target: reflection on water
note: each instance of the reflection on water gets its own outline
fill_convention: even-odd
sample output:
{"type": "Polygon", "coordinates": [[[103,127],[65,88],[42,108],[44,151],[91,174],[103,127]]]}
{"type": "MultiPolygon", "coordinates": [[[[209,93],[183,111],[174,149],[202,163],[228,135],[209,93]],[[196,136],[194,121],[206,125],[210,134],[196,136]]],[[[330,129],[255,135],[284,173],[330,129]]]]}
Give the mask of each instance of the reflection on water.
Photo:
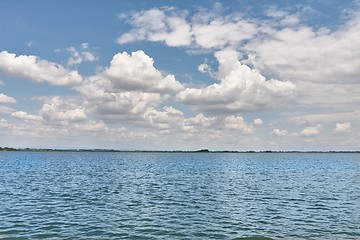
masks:
{"type": "Polygon", "coordinates": [[[264,239],[360,239],[360,154],[321,154],[317,153],[291,154],[249,154],[181,153],[68,153],[0,152],[0,238],[39,238],[62,239],[66,238],[87,239],[264,239]]]}

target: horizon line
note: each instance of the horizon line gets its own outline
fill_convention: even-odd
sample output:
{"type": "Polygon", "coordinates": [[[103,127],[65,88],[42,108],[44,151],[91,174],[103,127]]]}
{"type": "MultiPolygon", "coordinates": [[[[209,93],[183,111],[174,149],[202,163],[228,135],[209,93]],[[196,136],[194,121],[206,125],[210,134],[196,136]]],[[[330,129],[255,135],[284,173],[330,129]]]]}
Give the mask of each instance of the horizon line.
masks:
{"type": "Polygon", "coordinates": [[[137,152],[152,153],[150,152],[159,153],[182,153],[180,152],[187,153],[360,153],[360,150],[211,150],[207,149],[189,150],[179,150],[181,149],[173,150],[144,150],[136,149],[132,150],[128,149],[129,150],[98,148],[35,148],[23,147],[19,148],[9,147],[0,147],[0,151],[15,151],[50,152],[137,152]]]}

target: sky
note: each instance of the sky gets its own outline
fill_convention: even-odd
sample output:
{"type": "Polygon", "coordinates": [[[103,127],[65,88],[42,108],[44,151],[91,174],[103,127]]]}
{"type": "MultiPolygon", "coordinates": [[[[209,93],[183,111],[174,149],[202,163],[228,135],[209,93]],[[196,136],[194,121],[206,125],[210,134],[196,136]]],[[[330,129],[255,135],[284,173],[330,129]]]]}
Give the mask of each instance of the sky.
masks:
{"type": "Polygon", "coordinates": [[[201,1],[95,0],[36,0],[1,0],[0,8],[0,146],[40,148],[98,148],[128,150],[195,150],[199,149],[244,151],[251,150],[360,150],[360,1],[317,0],[285,1],[246,0],[222,1],[205,0],[201,1]]]}

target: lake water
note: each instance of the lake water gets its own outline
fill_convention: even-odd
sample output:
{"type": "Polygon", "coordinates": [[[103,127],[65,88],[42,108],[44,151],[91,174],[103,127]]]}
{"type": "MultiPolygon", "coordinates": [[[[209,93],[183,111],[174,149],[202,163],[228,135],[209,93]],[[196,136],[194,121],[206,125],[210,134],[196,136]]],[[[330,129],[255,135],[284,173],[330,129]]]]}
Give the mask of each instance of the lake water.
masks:
{"type": "Polygon", "coordinates": [[[360,154],[352,153],[343,154],[303,153],[243,153],[239,154],[211,153],[92,153],[50,152],[46,153],[26,152],[0,152],[0,239],[181,239],[360,239],[360,154]]]}

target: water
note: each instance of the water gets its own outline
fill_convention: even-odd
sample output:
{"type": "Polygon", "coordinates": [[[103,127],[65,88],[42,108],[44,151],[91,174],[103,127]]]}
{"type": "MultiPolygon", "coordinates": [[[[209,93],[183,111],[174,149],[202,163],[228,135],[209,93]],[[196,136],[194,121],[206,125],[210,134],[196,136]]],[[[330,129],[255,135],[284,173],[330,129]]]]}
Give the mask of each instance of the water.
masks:
{"type": "Polygon", "coordinates": [[[0,239],[360,239],[360,154],[322,154],[318,153],[288,154],[271,154],[159,153],[74,153],[58,152],[46,153],[24,152],[0,152],[0,239]]]}

